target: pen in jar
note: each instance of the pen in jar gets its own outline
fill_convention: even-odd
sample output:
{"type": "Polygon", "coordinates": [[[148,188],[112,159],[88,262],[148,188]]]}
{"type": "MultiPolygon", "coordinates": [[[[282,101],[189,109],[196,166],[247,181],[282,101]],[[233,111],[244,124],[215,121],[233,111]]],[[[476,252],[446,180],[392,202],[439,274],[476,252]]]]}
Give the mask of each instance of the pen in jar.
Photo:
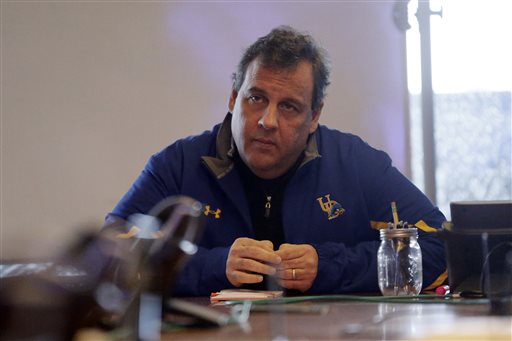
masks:
{"type": "Polygon", "coordinates": [[[391,206],[393,219],[394,228],[397,228],[399,223],[398,215],[397,211],[396,202],[392,201],[394,202],[391,202],[391,206]]]}

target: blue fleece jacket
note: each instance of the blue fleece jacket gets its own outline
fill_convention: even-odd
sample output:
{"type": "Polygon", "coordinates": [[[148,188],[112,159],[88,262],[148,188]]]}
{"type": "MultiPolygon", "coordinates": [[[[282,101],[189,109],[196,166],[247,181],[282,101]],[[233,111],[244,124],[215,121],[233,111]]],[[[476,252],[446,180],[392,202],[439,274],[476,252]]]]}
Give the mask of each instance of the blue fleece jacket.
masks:
{"type": "MultiPolygon", "coordinates": [[[[307,294],[329,294],[378,291],[377,268],[377,252],[379,245],[379,228],[387,227],[387,222],[392,221],[390,202],[396,201],[400,218],[419,227],[419,243],[422,250],[424,287],[440,284],[446,275],[443,243],[434,235],[445,219],[441,212],[404,176],[393,166],[387,154],[373,148],[356,136],[320,126],[310,137],[302,163],[287,185],[284,194],[282,216],[285,242],[296,244],[308,243],[314,246],[319,256],[318,274],[307,294]]],[[[175,195],[187,195],[205,204],[206,226],[199,245],[199,252],[188,261],[176,287],[175,295],[206,296],[215,291],[232,287],[225,274],[226,261],[231,244],[238,237],[254,237],[248,204],[238,171],[233,161],[233,147],[230,127],[231,115],[227,114],[224,122],[201,134],[179,140],[152,156],[136,181],[109,215],[126,219],[133,213],[146,213],[162,199],[175,195]]]]}

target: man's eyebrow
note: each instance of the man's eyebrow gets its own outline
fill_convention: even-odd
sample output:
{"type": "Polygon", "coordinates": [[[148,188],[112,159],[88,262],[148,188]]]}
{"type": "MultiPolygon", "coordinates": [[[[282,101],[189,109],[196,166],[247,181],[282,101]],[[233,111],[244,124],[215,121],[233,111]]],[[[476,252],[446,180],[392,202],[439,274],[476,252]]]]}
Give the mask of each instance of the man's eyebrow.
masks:
{"type": "Polygon", "coordinates": [[[287,97],[282,99],[283,102],[291,102],[299,105],[303,105],[303,102],[301,100],[291,97],[287,97]]]}
{"type": "Polygon", "coordinates": [[[251,92],[266,93],[266,91],[258,87],[254,86],[250,88],[249,87],[248,91],[251,92]]]}

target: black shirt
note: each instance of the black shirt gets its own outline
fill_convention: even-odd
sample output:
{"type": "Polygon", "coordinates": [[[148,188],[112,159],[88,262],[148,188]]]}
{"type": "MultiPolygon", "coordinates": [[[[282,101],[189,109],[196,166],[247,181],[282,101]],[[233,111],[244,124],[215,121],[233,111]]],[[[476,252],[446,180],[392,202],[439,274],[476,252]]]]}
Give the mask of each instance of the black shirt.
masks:
{"type": "Polygon", "coordinates": [[[248,202],[252,224],[255,234],[255,239],[260,240],[270,240],[273,244],[276,251],[285,239],[282,224],[282,203],[285,189],[288,182],[295,172],[303,158],[303,153],[299,158],[292,168],[284,174],[274,179],[262,179],[255,175],[245,164],[236,152],[235,161],[240,173],[248,202]]]}
{"type": "MultiPolygon", "coordinates": [[[[282,223],[282,207],[284,192],[288,182],[295,172],[303,159],[303,153],[299,158],[292,168],[284,174],[274,179],[264,179],[260,178],[253,173],[242,160],[237,152],[235,155],[236,166],[238,167],[248,202],[252,225],[255,235],[255,240],[270,240],[273,244],[275,250],[279,249],[280,245],[285,242],[285,238],[282,223]]],[[[277,290],[275,283],[271,284],[266,277],[263,282],[252,285],[244,285],[244,288],[257,289],[262,290],[266,289],[277,290]]]]}

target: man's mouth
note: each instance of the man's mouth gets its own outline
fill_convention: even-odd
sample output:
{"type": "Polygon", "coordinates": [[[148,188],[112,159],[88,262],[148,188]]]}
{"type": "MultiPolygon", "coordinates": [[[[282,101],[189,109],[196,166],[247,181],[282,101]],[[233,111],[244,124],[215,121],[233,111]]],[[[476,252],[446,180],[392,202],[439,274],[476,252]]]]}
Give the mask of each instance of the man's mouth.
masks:
{"type": "Polygon", "coordinates": [[[254,142],[258,145],[265,147],[270,147],[275,145],[275,142],[273,140],[261,138],[256,138],[258,139],[254,139],[254,142]]]}

